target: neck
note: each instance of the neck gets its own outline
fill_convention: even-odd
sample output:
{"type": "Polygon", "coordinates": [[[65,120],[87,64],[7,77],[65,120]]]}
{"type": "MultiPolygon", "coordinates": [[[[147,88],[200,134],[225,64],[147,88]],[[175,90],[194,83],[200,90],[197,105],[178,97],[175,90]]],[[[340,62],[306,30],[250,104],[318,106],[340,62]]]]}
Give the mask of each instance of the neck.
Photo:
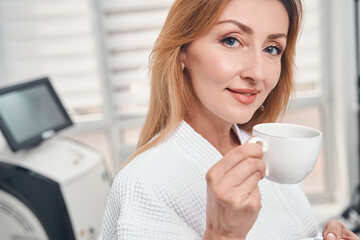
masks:
{"type": "Polygon", "coordinates": [[[186,119],[185,120],[193,129],[208,141],[223,155],[224,155],[232,149],[240,144],[240,141],[232,129],[233,127],[233,123],[229,123],[222,120],[222,119],[217,121],[213,119],[210,121],[201,117],[200,115],[194,117],[186,119]]]}

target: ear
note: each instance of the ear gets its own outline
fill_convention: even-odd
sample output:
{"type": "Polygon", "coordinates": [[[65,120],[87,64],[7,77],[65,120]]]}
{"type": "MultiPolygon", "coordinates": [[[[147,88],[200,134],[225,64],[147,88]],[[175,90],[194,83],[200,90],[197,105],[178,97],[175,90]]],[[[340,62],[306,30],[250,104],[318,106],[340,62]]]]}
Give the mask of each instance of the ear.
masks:
{"type": "Polygon", "coordinates": [[[184,70],[186,66],[185,62],[186,62],[187,53],[186,48],[184,45],[180,50],[180,58],[181,62],[182,70],[184,70]]]}

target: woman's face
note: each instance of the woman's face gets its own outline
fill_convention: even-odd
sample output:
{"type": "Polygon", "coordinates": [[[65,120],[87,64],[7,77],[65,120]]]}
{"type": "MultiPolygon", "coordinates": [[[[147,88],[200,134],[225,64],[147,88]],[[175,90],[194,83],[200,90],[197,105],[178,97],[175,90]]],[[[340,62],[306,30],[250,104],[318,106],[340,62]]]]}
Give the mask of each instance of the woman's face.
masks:
{"type": "Polygon", "coordinates": [[[216,24],[209,33],[193,42],[182,50],[181,55],[183,67],[188,71],[195,94],[199,101],[194,106],[194,112],[203,119],[212,119],[217,118],[230,123],[245,123],[249,121],[255,112],[262,104],[270,92],[278,82],[281,70],[281,57],[286,45],[287,35],[289,22],[286,10],[278,0],[231,0],[226,7],[216,24]]]}

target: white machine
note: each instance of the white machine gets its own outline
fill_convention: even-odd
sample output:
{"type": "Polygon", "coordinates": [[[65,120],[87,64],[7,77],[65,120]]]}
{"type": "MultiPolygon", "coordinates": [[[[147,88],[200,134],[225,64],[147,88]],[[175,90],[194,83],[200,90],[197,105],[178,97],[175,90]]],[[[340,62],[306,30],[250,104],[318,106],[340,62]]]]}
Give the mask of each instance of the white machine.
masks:
{"type": "Polygon", "coordinates": [[[35,148],[14,153],[7,147],[0,151],[0,240],[65,240],[98,239],[100,234],[104,210],[110,186],[106,171],[103,165],[102,155],[90,148],[76,142],[62,138],[54,138],[35,148]]]}
{"type": "Polygon", "coordinates": [[[106,171],[103,165],[102,155],[96,151],[77,142],[58,137],[57,132],[74,125],[54,89],[49,79],[46,77],[5,87],[0,89],[0,129],[6,141],[0,151],[0,240],[89,240],[98,239],[100,234],[106,200],[110,187],[106,171]]]}

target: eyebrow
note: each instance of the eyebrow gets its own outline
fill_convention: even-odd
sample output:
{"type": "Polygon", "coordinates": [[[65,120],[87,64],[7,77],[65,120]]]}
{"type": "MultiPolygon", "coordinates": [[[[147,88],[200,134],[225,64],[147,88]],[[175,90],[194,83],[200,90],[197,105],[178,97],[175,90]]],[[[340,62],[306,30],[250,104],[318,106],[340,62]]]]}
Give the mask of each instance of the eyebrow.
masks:
{"type": "MultiPolygon", "coordinates": [[[[246,33],[251,34],[253,34],[254,31],[248,26],[237,21],[233,20],[223,20],[216,23],[219,24],[230,23],[235,25],[239,27],[240,29],[246,33]]],[[[276,34],[270,34],[268,37],[268,39],[271,39],[284,38],[282,37],[286,38],[287,36],[286,34],[282,33],[278,33],[276,34]]]]}

